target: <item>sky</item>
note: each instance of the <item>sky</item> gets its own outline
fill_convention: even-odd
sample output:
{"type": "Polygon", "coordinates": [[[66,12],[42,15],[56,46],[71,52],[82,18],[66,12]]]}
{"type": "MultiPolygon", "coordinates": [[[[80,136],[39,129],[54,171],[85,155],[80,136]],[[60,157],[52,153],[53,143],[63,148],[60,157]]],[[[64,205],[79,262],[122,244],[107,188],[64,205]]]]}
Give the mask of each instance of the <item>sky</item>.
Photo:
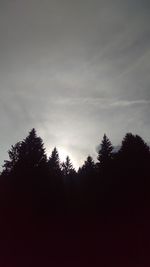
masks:
{"type": "Polygon", "coordinates": [[[42,138],[49,156],[56,145],[60,153],[61,161],[68,154],[76,167],[80,166],[89,154],[96,159],[96,147],[101,141],[105,132],[114,145],[119,145],[127,131],[141,135],[146,142],[150,142],[150,15],[150,0],[144,0],[11,0],[0,0],[0,120],[1,124],[0,131],[0,166],[7,157],[10,146],[25,138],[30,130],[34,127],[42,138]]]}

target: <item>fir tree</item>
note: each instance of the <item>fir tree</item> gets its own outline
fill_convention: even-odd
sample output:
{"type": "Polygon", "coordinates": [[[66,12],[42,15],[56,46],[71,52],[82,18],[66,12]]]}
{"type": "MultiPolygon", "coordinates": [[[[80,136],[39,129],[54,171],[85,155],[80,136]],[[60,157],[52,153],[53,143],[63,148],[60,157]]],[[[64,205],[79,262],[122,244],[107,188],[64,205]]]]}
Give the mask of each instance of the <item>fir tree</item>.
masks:
{"type": "Polygon", "coordinates": [[[44,147],[42,139],[39,137],[37,137],[35,129],[32,129],[29,133],[29,135],[21,142],[16,143],[8,152],[9,156],[9,160],[5,161],[4,165],[4,169],[3,173],[7,173],[8,174],[13,172],[14,171],[23,175],[24,170],[38,169],[40,168],[44,171],[43,167],[44,168],[46,168],[47,161],[44,147]]]}
{"type": "Polygon", "coordinates": [[[122,142],[122,145],[119,152],[120,153],[128,154],[129,157],[129,153],[132,157],[133,155],[133,154],[138,156],[139,157],[144,154],[149,154],[149,148],[148,146],[144,141],[139,135],[134,135],[131,133],[127,133],[124,138],[122,142]]]}
{"type": "Polygon", "coordinates": [[[97,159],[98,159],[100,167],[101,166],[106,166],[107,164],[108,163],[109,163],[112,158],[112,155],[113,147],[111,143],[111,142],[106,135],[107,134],[104,134],[103,139],[100,146],[100,150],[99,150],[97,159]]]}
{"type": "Polygon", "coordinates": [[[126,163],[126,168],[127,166],[131,166],[133,168],[138,168],[143,165],[143,167],[145,163],[146,165],[150,158],[150,151],[148,146],[144,141],[139,135],[134,135],[131,133],[127,133],[124,138],[120,149],[118,153],[118,156],[120,160],[124,161],[125,165],[126,163]]]}
{"type": "Polygon", "coordinates": [[[37,168],[45,166],[47,161],[44,147],[43,142],[41,138],[37,136],[35,129],[32,129],[29,133],[29,134],[23,141],[20,148],[19,158],[19,162],[22,167],[29,168],[37,168]]]}
{"type": "Polygon", "coordinates": [[[5,162],[3,166],[3,168],[4,168],[2,173],[5,174],[9,174],[14,171],[15,167],[16,167],[20,157],[20,152],[21,144],[22,144],[21,142],[17,142],[16,144],[11,146],[11,148],[8,152],[9,158],[9,160],[5,160],[4,162],[5,162]]]}
{"type": "Polygon", "coordinates": [[[75,171],[72,164],[70,159],[68,155],[66,158],[66,161],[62,163],[62,171],[64,176],[66,177],[74,173],[75,171]]]}
{"type": "Polygon", "coordinates": [[[61,169],[60,164],[59,154],[56,147],[55,147],[52,152],[50,158],[49,156],[48,165],[49,169],[51,173],[51,174],[55,175],[59,175],[61,173],[61,169]]]}
{"type": "Polygon", "coordinates": [[[93,158],[90,156],[89,155],[84,163],[84,165],[82,167],[81,171],[85,174],[91,175],[95,170],[95,164],[93,158]]]}

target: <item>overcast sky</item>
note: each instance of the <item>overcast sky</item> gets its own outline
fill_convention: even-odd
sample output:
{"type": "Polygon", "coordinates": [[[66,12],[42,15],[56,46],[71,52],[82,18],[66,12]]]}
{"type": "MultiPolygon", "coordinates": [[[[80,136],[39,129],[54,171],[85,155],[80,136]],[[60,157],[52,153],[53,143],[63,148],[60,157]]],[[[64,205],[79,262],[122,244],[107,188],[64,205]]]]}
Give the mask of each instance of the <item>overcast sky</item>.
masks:
{"type": "Polygon", "coordinates": [[[101,140],[104,133],[108,135],[114,145],[118,145],[126,132],[132,132],[141,135],[146,141],[150,141],[150,0],[144,0],[11,0],[0,0],[0,126],[0,165],[7,156],[7,151],[11,145],[26,137],[30,129],[34,127],[43,139],[49,155],[54,145],[60,150],[61,156],[68,153],[76,166],[82,164],[88,154],[96,157],[96,147],[101,140]]]}

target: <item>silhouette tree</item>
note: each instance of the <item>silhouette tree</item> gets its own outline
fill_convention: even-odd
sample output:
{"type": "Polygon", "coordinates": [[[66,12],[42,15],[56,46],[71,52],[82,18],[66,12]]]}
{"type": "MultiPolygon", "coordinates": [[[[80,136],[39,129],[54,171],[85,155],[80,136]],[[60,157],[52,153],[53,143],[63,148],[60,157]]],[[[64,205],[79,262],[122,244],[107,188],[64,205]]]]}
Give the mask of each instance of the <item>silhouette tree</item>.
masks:
{"type": "Polygon", "coordinates": [[[98,152],[98,156],[97,158],[99,162],[98,165],[102,167],[103,167],[107,166],[110,162],[111,158],[112,160],[112,155],[113,147],[111,143],[111,142],[106,135],[105,133],[102,140],[102,141],[100,145],[100,150],[98,152]]]}
{"type": "Polygon", "coordinates": [[[19,156],[19,164],[24,168],[41,168],[46,166],[47,159],[46,156],[43,142],[41,138],[37,136],[35,129],[32,129],[29,133],[29,135],[25,138],[21,144],[19,156]]]}
{"type": "Polygon", "coordinates": [[[68,155],[66,158],[66,161],[62,163],[62,170],[64,177],[66,177],[75,173],[75,169],[74,169],[70,159],[68,155]]]}
{"type": "Polygon", "coordinates": [[[146,194],[143,192],[149,188],[149,176],[150,156],[149,147],[139,135],[134,135],[131,133],[127,133],[124,138],[120,149],[117,154],[116,161],[116,176],[119,182],[118,185],[118,192],[120,192],[119,199],[123,198],[126,202],[128,197],[128,203],[130,203],[130,206],[135,206],[135,201],[137,206],[140,200],[141,202],[141,196],[146,194]]]}
{"type": "Polygon", "coordinates": [[[9,174],[13,172],[19,160],[20,156],[20,152],[21,144],[22,144],[21,142],[17,142],[14,146],[12,145],[10,150],[8,151],[9,159],[10,160],[6,160],[3,162],[5,162],[3,166],[4,169],[3,170],[2,174],[8,175],[9,174]]]}
{"type": "Polygon", "coordinates": [[[95,206],[95,200],[96,196],[95,191],[95,186],[97,186],[96,179],[96,165],[94,162],[93,158],[89,155],[85,161],[83,165],[78,171],[78,175],[80,179],[80,210],[82,207],[82,212],[88,212],[94,210],[95,206]]]}
{"type": "Polygon", "coordinates": [[[22,142],[18,142],[16,145],[12,146],[8,153],[9,155],[9,160],[5,161],[4,168],[4,177],[7,173],[9,183],[8,187],[9,187],[12,193],[12,201],[15,201],[14,207],[21,209],[26,206],[26,209],[30,209],[30,211],[33,207],[39,207],[41,202],[41,196],[43,196],[45,192],[47,185],[45,178],[47,174],[47,160],[44,147],[43,142],[41,138],[37,136],[35,129],[32,129],[27,136],[22,142]]]}
{"type": "Polygon", "coordinates": [[[70,159],[69,156],[67,156],[65,162],[63,162],[61,166],[62,168],[62,172],[64,181],[65,199],[65,206],[70,212],[73,208],[76,202],[76,186],[75,182],[76,172],[74,168],[73,169],[73,164],[72,164],[70,159]]]}
{"type": "Polygon", "coordinates": [[[51,203],[53,200],[53,207],[55,211],[61,209],[63,204],[64,191],[63,178],[59,156],[59,154],[56,147],[55,147],[52,152],[50,158],[49,156],[48,165],[50,182],[50,186],[51,190],[50,193],[51,203]]]}
{"type": "Polygon", "coordinates": [[[55,147],[52,152],[50,157],[49,158],[48,162],[49,170],[52,176],[53,175],[60,175],[61,173],[61,168],[60,163],[59,154],[56,147],[55,147]]]}
{"type": "Polygon", "coordinates": [[[132,158],[132,162],[134,159],[139,160],[137,159],[141,160],[144,157],[149,156],[149,148],[147,144],[144,141],[139,135],[134,135],[131,133],[127,133],[124,138],[122,142],[122,145],[119,151],[119,155],[123,155],[126,159],[127,160],[132,158]]]}
{"type": "Polygon", "coordinates": [[[146,170],[149,164],[150,156],[150,151],[148,146],[144,141],[139,135],[134,135],[131,133],[127,133],[124,138],[120,149],[118,153],[118,158],[119,162],[118,163],[121,167],[123,169],[127,172],[129,169],[131,173],[132,171],[132,175],[136,173],[136,175],[140,174],[142,172],[143,174],[146,173],[146,170]]]}
{"type": "Polygon", "coordinates": [[[37,136],[35,129],[32,129],[29,133],[27,137],[21,142],[19,142],[14,146],[12,146],[11,151],[10,149],[9,154],[10,160],[5,162],[4,167],[4,174],[6,173],[12,176],[13,179],[15,184],[19,187],[23,189],[23,188],[27,190],[27,188],[31,191],[35,188],[42,188],[44,180],[40,178],[46,176],[47,172],[47,159],[42,139],[41,138],[37,136]]]}
{"type": "Polygon", "coordinates": [[[93,176],[93,175],[95,171],[96,166],[92,157],[89,155],[84,163],[82,167],[79,171],[81,173],[83,173],[83,175],[93,176]]]}
{"type": "Polygon", "coordinates": [[[93,158],[89,155],[81,168],[79,169],[78,174],[80,176],[81,182],[83,187],[87,187],[90,188],[93,184],[95,182],[96,172],[96,164],[94,162],[93,158]]]}
{"type": "Polygon", "coordinates": [[[147,166],[149,161],[150,155],[149,147],[139,135],[134,135],[131,133],[127,133],[124,138],[120,149],[118,152],[118,158],[120,167],[126,171],[128,171],[130,168],[130,172],[132,172],[132,176],[136,171],[137,175],[140,170],[143,172],[144,172],[144,168],[147,166]]]}
{"type": "Polygon", "coordinates": [[[45,168],[47,160],[44,147],[43,142],[41,138],[37,136],[35,129],[32,129],[29,133],[29,135],[21,142],[16,143],[8,152],[9,156],[10,159],[5,161],[4,166],[3,164],[4,169],[4,173],[10,173],[15,170],[16,171],[20,171],[23,176],[23,171],[29,169],[45,168]]]}

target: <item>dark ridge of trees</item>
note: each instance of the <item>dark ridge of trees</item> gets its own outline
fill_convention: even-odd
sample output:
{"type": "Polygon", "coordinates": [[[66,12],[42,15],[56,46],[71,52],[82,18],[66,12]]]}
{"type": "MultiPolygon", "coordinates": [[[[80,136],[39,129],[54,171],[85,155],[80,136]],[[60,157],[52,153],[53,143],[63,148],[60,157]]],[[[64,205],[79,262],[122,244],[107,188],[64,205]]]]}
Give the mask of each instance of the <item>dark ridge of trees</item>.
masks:
{"type": "MultiPolygon", "coordinates": [[[[150,213],[150,148],[140,136],[127,133],[123,139],[119,151],[114,152],[112,143],[105,133],[100,144],[96,163],[90,155],[89,155],[77,172],[72,164],[71,159],[67,155],[65,162],[60,162],[58,150],[55,146],[49,158],[46,156],[43,140],[37,136],[36,130],[32,129],[24,140],[19,142],[12,146],[8,152],[9,160],[4,161],[3,170],[0,177],[0,200],[1,230],[8,229],[10,225],[18,235],[24,231],[22,227],[29,226],[28,233],[35,232],[39,234],[39,231],[51,233],[58,231],[63,228],[65,233],[72,232],[74,228],[80,227],[79,220],[84,220],[84,225],[81,231],[85,231],[87,225],[95,218],[98,224],[89,231],[101,232],[102,237],[102,231],[99,226],[104,228],[109,225],[109,231],[120,222],[132,223],[137,228],[137,222],[142,224],[150,223],[149,215],[150,213]],[[40,226],[40,231],[35,229],[40,226]]],[[[78,228],[77,233],[81,232],[78,228]]]]}
{"type": "Polygon", "coordinates": [[[148,196],[150,185],[149,179],[150,169],[150,148],[140,136],[127,133],[123,139],[121,146],[118,152],[113,152],[113,145],[105,133],[99,147],[97,158],[98,162],[94,162],[91,156],[88,156],[84,163],[76,172],[68,155],[65,162],[60,162],[58,150],[54,148],[49,158],[46,155],[43,140],[37,136],[35,129],[32,129],[24,140],[19,142],[12,146],[8,152],[9,160],[4,161],[3,170],[1,174],[1,180],[11,192],[25,199],[30,197],[29,206],[34,202],[34,208],[37,212],[46,210],[48,213],[67,212],[87,213],[94,212],[99,215],[104,210],[121,208],[121,205],[129,205],[129,196],[133,195],[133,200],[136,195],[136,200],[139,201],[141,195],[147,192],[146,196],[148,196]]]}

